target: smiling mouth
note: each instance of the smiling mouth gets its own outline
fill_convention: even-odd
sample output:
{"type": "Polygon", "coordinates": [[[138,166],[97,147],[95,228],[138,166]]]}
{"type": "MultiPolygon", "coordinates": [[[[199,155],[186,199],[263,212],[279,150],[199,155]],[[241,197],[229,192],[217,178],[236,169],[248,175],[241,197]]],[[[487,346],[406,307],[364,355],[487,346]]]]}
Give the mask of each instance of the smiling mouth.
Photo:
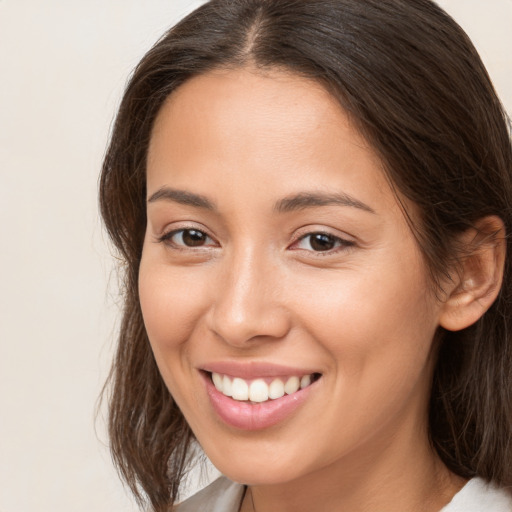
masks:
{"type": "Polygon", "coordinates": [[[259,378],[248,380],[238,377],[233,377],[223,374],[212,372],[208,372],[211,380],[218,392],[237,401],[253,403],[261,403],[278,399],[286,395],[291,395],[309,386],[320,378],[322,374],[316,373],[284,377],[266,378],[259,378]]]}

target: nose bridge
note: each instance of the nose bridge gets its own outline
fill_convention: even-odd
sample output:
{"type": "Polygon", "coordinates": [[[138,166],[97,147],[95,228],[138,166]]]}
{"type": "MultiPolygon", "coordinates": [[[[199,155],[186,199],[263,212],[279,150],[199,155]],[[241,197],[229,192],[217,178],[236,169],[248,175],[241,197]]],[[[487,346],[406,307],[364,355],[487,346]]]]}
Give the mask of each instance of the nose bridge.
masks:
{"type": "Polygon", "coordinates": [[[211,329],[229,344],[240,346],[251,340],[264,337],[279,338],[285,335],[288,329],[288,320],[284,305],[280,303],[279,281],[278,276],[279,272],[276,263],[264,251],[254,247],[244,246],[233,250],[223,263],[223,269],[222,276],[215,292],[211,314],[211,329]]]}

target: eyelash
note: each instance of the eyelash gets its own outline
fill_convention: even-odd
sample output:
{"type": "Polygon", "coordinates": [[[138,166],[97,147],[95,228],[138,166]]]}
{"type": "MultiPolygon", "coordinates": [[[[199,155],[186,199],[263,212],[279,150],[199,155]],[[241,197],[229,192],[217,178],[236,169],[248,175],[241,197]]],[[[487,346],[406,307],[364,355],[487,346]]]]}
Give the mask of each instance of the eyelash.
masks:
{"type": "MultiPolygon", "coordinates": [[[[340,251],[346,250],[354,246],[354,242],[339,237],[327,232],[319,231],[312,231],[301,236],[289,246],[293,250],[302,250],[313,253],[317,256],[323,257],[334,254],[340,251]],[[315,236],[319,242],[323,236],[322,242],[332,243],[334,247],[323,250],[314,250],[312,243],[315,236]],[[302,242],[310,238],[310,244],[311,249],[296,247],[302,242]]],[[[194,233],[201,234],[206,242],[209,240],[214,242],[213,238],[208,235],[204,230],[191,227],[176,229],[164,234],[158,238],[158,242],[165,243],[178,250],[192,250],[208,248],[206,245],[199,245],[195,246],[182,243],[179,244],[172,240],[177,235],[181,234],[183,242],[183,236],[188,232],[189,234],[194,233]]]]}
{"type": "Polygon", "coordinates": [[[181,234],[183,238],[184,233],[190,233],[194,232],[203,235],[206,240],[214,241],[204,230],[191,227],[176,229],[164,234],[158,238],[158,242],[165,243],[169,245],[178,250],[195,250],[195,247],[199,247],[200,249],[204,249],[204,245],[193,246],[189,246],[185,244],[178,244],[172,240],[176,235],[181,234]]]}
{"type": "Polygon", "coordinates": [[[334,244],[334,247],[324,250],[320,250],[297,248],[293,250],[305,250],[309,252],[312,252],[317,256],[321,257],[330,255],[349,249],[355,245],[354,241],[347,240],[327,232],[319,231],[313,231],[301,236],[297,241],[293,243],[291,247],[298,245],[305,240],[310,239],[310,248],[314,236],[318,238],[323,237],[333,244],[334,244]]]}

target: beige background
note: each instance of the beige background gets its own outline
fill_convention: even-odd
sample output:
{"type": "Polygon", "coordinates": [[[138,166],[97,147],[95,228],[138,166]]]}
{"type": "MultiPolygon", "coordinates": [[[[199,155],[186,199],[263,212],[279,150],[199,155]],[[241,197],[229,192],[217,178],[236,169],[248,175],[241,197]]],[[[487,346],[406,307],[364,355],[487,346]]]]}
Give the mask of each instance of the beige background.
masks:
{"type": "MultiPolygon", "coordinates": [[[[165,30],[200,1],[182,0],[0,0],[0,512],[127,512],[135,510],[111,467],[101,417],[94,429],[94,407],[108,367],[117,315],[115,280],[111,273],[112,263],[96,209],[97,177],[111,122],[127,76],[140,57],[165,30]]],[[[440,3],[456,18],[474,40],[509,112],[512,112],[512,0],[444,0],[440,3]]]]}

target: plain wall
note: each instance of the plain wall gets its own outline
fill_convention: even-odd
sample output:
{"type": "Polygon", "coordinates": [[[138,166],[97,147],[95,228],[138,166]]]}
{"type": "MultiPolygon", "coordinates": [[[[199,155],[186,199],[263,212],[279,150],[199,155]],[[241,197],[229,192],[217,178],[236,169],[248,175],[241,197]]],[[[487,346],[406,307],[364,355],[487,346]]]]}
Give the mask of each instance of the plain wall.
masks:
{"type": "MultiPolygon", "coordinates": [[[[163,31],[200,2],[187,0],[0,0],[0,483],[0,512],[128,512],[136,510],[120,483],[110,461],[101,416],[95,432],[95,405],[108,369],[119,311],[113,263],[97,212],[97,179],[112,119],[129,71],[163,31]]],[[[440,2],[470,34],[480,53],[510,114],[512,110],[512,0],[445,0],[440,2]]]]}

